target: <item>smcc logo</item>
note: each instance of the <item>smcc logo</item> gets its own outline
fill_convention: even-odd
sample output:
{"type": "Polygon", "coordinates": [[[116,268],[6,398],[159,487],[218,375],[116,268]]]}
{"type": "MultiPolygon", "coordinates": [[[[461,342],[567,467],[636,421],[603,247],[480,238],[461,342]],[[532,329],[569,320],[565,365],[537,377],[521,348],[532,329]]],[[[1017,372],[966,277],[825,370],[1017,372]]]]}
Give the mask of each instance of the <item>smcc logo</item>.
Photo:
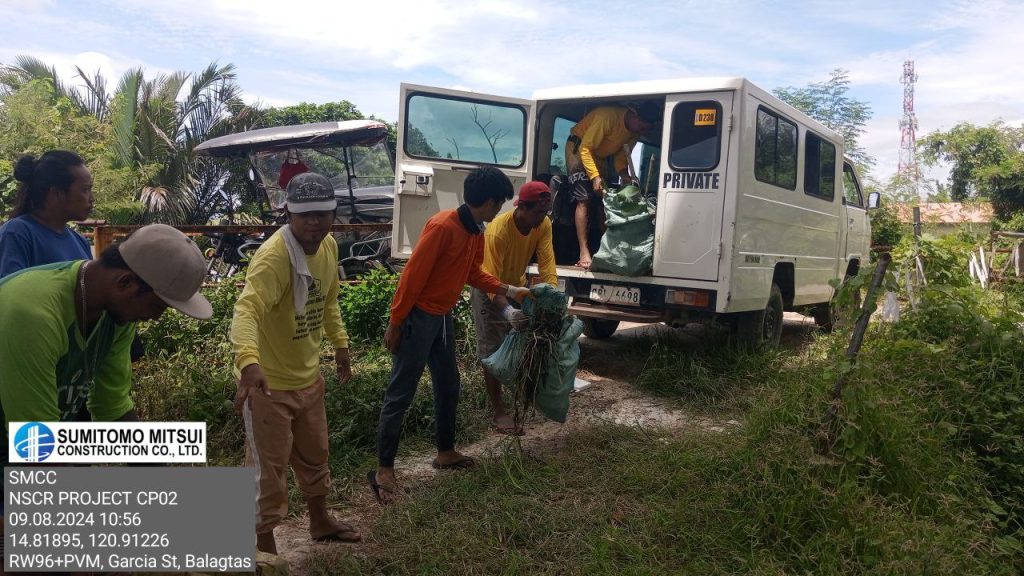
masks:
{"type": "Polygon", "coordinates": [[[38,422],[29,422],[21,426],[15,434],[14,441],[16,453],[25,462],[43,462],[53,453],[55,446],[55,438],[52,432],[45,424],[38,422]]]}

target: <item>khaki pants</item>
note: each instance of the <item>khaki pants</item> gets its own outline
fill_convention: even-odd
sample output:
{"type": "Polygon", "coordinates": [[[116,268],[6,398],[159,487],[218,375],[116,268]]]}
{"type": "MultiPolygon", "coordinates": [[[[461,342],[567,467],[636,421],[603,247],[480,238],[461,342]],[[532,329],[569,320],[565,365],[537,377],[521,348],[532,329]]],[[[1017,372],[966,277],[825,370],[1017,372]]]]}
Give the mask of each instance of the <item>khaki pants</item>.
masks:
{"type": "Polygon", "coordinates": [[[325,383],[321,375],[312,385],[300,390],[271,390],[270,397],[260,393],[253,393],[251,406],[245,406],[243,415],[246,435],[246,465],[255,467],[257,479],[257,504],[256,533],[270,532],[287,515],[288,501],[287,472],[289,463],[294,471],[297,483],[306,498],[327,495],[330,485],[327,424],[324,401],[325,383]]]}

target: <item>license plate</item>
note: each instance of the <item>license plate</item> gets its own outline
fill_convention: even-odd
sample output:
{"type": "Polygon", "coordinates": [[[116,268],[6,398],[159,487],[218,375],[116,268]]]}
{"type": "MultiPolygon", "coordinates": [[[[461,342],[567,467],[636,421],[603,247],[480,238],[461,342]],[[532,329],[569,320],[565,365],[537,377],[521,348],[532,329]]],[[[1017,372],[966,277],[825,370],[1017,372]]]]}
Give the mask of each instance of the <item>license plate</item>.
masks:
{"type": "Polygon", "coordinates": [[[640,306],[640,289],[635,287],[616,286],[597,284],[592,284],[590,291],[590,299],[599,302],[611,304],[618,304],[636,306],[640,306]]]}

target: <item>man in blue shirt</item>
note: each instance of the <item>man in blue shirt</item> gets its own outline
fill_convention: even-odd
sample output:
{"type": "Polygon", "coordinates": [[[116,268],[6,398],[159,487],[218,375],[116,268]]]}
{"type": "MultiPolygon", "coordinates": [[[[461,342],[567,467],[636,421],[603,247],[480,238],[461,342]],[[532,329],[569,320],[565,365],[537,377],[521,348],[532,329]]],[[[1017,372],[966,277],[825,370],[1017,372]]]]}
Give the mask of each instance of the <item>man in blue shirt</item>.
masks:
{"type": "Polygon", "coordinates": [[[45,153],[38,160],[30,155],[21,157],[15,165],[14,174],[19,186],[12,219],[0,228],[0,278],[23,269],[56,262],[92,259],[91,248],[83,237],[66,225],[70,221],[85,219],[92,210],[94,200],[92,192],[93,180],[81,157],[69,151],[53,150],[45,153]]]}

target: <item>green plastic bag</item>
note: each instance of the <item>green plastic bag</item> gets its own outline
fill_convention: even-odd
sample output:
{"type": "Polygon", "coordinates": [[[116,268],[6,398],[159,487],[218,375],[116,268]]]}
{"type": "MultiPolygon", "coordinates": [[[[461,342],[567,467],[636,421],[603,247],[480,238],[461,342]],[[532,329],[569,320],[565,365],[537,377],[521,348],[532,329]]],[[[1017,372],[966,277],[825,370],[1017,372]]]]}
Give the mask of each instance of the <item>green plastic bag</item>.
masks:
{"type": "MultiPolygon", "coordinates": [[[[539,376],[533,398],[535,406],[547,417],[558,422],[566,422],[569,403],[569,394],[573,391],[580,355],[578,340],[583,330],[583,322],[574,316],[567,315],[568,297],[550,285],[540,284],[531,290],[536,298],[524,300],[523,311],[532,322],[542,311],[546,318],[557,317],[557,329],[550,332],[558,335],[550,340],[550,346],[544,352],[543,371],[539,376]]],[[[527,346],[536,345],[537,339],[533,336],[512,329],[495,353],[482,360],[483,366],[511,392],[523,376],[524,356],[527,346]]]]}
{"type": "Polygon", "coordinates": [[[607,230],[601,240],[599,251],[593,256],[591,270],[602,271],[628,276],[640,276],[651,270],[653,264],[654,234],[655,229],[647,202],[638,187],[631,185],[605,195],[604,200],[607,230]]]}

